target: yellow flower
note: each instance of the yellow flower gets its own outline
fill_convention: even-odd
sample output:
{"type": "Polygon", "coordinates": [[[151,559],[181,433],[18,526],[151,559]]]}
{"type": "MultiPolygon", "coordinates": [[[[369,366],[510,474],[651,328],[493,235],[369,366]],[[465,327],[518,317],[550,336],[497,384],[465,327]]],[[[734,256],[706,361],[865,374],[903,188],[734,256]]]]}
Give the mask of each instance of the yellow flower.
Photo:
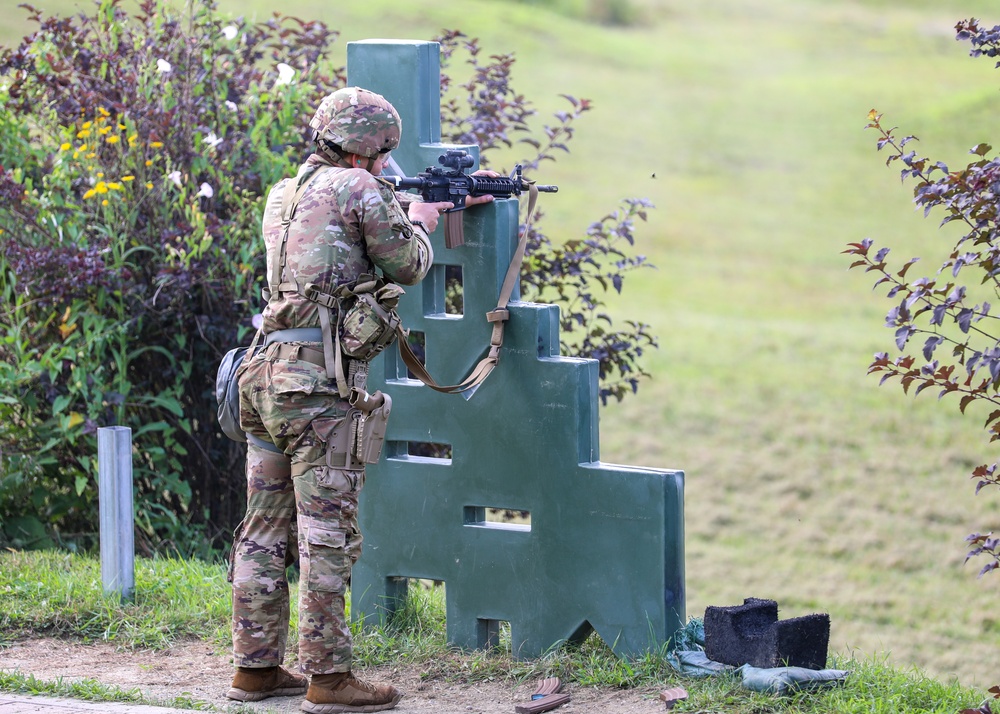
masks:
{"type": "Polygon", "coordinates": [[[104,173],[102,172],[98,172],[96,175],[97,178],[102,178],[104,177],[104,173]]]}
{"type": "Polygon", "coordinates": [[[119,140],[121,138],[116,135],[112,135],[114,136],[109,136],[106,140],[107,143],[112,144],[117,143],[119,140]]]}
{"type": "Polygon", "coordinates": [[[95,192],[103,194],[108,192],[108,187],[106,183],[102,181],[99,181],[94,188],[95,192]]]}
{"type": "Polygon", "coordinates": [[[86,143],[79,145],[76,150],[77,152],[81,152],[85,151],[89,148],[88,147],[86,143]]]}
{"type": "Polygon", "coordinates": [[[111,113],[106,110],[106,109],[102,107],[98,107],[98,112],[104,117],[109,117],[111,113]]]}
{"type": "Polygon", "coordinates": [[[108,189],[115,190],[121,190],[122,186],[122,184],[117,182],[112,182],[107,185],[108,189]]]}
{"type": "Polygon", "coordinates": [[[153,187],[153,183],[149,182],[148,181],[145,185],[148,190],[151,190],[153,187]]]}
{"type": "Polygon", "coordinates": [[[96,190],[94,189],[89,189],[83,196],[84,200],[91,198],[95,195],[96,195],[96,190]]]}
{"type": "Polygon", "coordinates": [[[84,138],[89,136],[90,135],[90,131],[85,129],[77,133],[77,138],[84,138]]]}
{"type": "Polygon", "coordinates": [[[109,132],[111,131],[112,127],[108,126],[106,126],[101,128],[97,131],[102,135],[106,135],[109,132]]]}
{"type": "Polygon", "coordinates": [[[94,152],[86,154],[85,158],[90,159],[94,158],[96,157],[96,153],[92,153],[94,152]]]}
{"type": "Polygon", "coordinates": [[[122,177],[121,176],[121,181],[125,182],[129,182],[134,180],[135,177],[131,175],[126,175],[122,177]]]}
{"type": "Polygon", "coordinates": [[[136,142],[137,138],[137,134],[132,134],[132,135],[128,137],[128,142],[129,146],[134,146],[136,142]]]}
{"type": "Polygon", "coordinates": [[[65,151],[67,151],[72,148],[72,145],[68,142],[61,144],[60,149],[60,150],[65,151]]]}
{"type": "Polygon", "coordinates": [[[109,205],[109,201],[107,199],[103,199],[105,200],[102,200],[102,206],[107,206],[109,205]]]}
{"type": "Polygon", "coordinates": [[[154,141],[149,144],[153,148],[161,148],[163,145],[163,143],[158,141],[154,141]]]}
{"type": "Polygon", "coordinates": [[[91,121],[87,121],[82,125],[82,129],[87,130],[85,129],[89,129],[93,125],[91,121]]]}
{"type": "Polygon", "coordinates": [[[124,124],[120,123],[118,123],[117,126],[118,129],[123,131],[126,130],[126,126],[124,124]]]}
{"type": "Polygon", "coordinates": [[[151,160],[146,160],[144,165],[148,167],[152,165],[153,161],[151,160]]]}

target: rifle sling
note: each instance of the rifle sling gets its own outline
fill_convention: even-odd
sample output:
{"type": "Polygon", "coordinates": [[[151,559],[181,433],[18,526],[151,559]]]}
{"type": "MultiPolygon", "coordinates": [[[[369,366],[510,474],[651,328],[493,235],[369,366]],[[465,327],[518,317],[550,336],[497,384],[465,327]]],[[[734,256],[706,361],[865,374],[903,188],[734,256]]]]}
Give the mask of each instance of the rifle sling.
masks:
{"type": "Polygon", "coordinates": [[[430,388],[443,393],[461,393],[479,386],[497,365],[502,344],[505,324],[509,317],[508,304],[515,285],[518,281],[523,260],[538,192],[537,187],[532,183],[528,184],[529,194],[526,222],[500,290],[497,307],[493,311],[487,312],[487,319],[493,325],[488,354],[471,371],[463,381],[455,385],[438,385],[412,351],[406,338],[406,332],[401,325],[396,329],[400,354],[404,363],[411,373],[430,388]]]}

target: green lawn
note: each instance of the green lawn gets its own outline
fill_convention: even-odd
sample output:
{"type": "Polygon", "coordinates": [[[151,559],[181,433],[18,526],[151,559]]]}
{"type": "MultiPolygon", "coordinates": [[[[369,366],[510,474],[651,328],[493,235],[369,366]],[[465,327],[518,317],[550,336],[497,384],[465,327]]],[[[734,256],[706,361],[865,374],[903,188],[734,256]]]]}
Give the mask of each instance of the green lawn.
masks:
{"type": "MultiPolygon", "coordinates": [[[[641,232],[640,248],[659,269],[633,275],[612,311],[649,321],[662,346],[647,362],[653,376],[634,397],[603,411],[603,457],[606,461],[685,469],[689,615],[754,596],[776,599],[787,616],[829,611],[832,618],[832,651],[876,657],[968,684],[994,685],[1000,622],[994,613],[999,579],[975,579],[978,565],[963,565],[965,534],[1000,528],[995,495],[974,496],[969,471],[995,457],[977,418],[961,418],[956,403],[910,398],[864,374],[872,352],[890,349],[892,333],[881,326],[887,303],[870,290],[872,278],[848,271],[844,244],[867,237],[892,244],[898,257],[926,256],[917,269],[932,274],[951,245],[951,235],[914,211],[908,190],[875,150],[873,133],[861,130],[873,106],[886,114],[885,123],[922,138],[917,150],[958,166],[979,141],[994,139],[1000,77],[989,60],[969,60],[967,45],[954,42],[952,26],[971,13],[990,25],[1000,20],[995,3],[917,0],[904,3],[837,0],[632,0],[643,20],[634,27],[607,28],[532,4],[493,0],[414,4],[291,0],[280,7],[300,17],[324,19],[341,31],[338,62],[348,41],[377,37],[428,39],[446,27],[479,37],[486,52],[516,52],[515,80],[545,118],[563,107],[559,92],[592,99],[597,107],[580,121],[572,154],[536,174],[540,181],[560,185],[559,195],[543,197],[547,232],[558,238],[574,237],[626,196],[648,197],[658,206],[641,232]]],[[[220,0],[220,7],[267,19],[275,5],[258,0],[220,0]]],[[[22,23],[0,26],[0,42],[12,43],[28,26],[22,23]]],[[[52,11],[74,7],[70,0],[48,0],[52,11]]]]}

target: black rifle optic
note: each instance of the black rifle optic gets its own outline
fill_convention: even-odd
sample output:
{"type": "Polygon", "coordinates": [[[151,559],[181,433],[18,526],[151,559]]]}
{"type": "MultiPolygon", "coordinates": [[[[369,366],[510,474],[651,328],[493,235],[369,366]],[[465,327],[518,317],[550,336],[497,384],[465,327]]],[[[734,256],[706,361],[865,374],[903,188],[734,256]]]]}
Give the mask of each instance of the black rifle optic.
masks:
{"type": "MultiPolygon", "coordinates": [[[[514,195],[518,196],[530,186],[522,177],[522,166],[518,163],[509,177],[474,176],[464,172],[474,164],[474,158],[464,150],[450,149],[438,158],[440,166],[429,167],[412,178],[400,176],[381,176],[397,190],[417,189],[425,202],[450,202],[455,205],[445,213],[453,213],[464,209],[466,198],[489,195],[499,198],[508,198],[514,195]]],[[[534,185],[537,191],[555,193],[559,187],[552,185],[534,185]]],[[[462,243],[447,240],[449,249],[462,243]]]]}

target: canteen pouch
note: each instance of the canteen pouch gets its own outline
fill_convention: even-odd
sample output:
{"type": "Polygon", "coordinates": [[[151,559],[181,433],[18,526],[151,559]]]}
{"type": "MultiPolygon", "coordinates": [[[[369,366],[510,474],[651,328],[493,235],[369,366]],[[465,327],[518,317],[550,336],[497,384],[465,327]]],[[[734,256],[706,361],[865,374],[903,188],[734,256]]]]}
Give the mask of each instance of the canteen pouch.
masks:
{"type": "Polygon", "coordinates": [[[341,347],[344,355],[353,359],[369,361],[394,342],[400,321],[395,309],[403,289],[394,284],[387,284],[372,292],[355,293],[348,303],[341,320],[340,333],[341,347]]]}
{"type": "Polygon", "coordinates": [[[249,347],[241,347],[230,350],[223,358],[217,372],[215,391],[218,407],[217,416],[219,424],[224,434],[229,438],[238,442],[247,442],[246,435],[240,426],[240,412],[238,378],[238,372],[249,347]]]}

